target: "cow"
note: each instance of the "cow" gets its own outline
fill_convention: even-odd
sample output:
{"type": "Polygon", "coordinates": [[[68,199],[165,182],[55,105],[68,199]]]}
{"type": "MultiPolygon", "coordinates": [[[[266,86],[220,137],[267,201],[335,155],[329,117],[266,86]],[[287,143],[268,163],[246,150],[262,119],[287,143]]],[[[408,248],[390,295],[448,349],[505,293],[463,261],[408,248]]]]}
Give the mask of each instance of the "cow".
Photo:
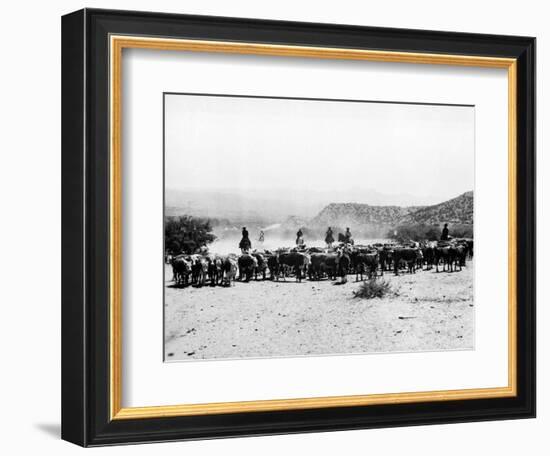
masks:
{"type": "Polygon", "coordinates": [[[399,276],[399,266],[401,262],[406,263],[407,267],[409,273],[415,273],[417,263],[422,254],[421,250],[416,248],[406,247],[399,247],[394,249],[393,256],[394,274],[399,276]]]}
{"type": "Polygon", "coordinates": [[[431,270],[434,264],[435,258],[435,252],[436,244],[433,240],[429,242],[425,243],[424,247],[423,245],[422,251],[427,270],[431,270]]]}
{"type": "Polygon", "coordinates": [[[461,243],[459,243],[454,247],[453,247],[455,251],[454,254],[455,255],[454,259],[455,271],[457,267],[462,271],[462,267],[466,265],[466,261],[467,253],[468,246],[461,243]]]}
{"type": "Polygon", "coordinates": [[[378,248],[379,253],[379,257],[380,267],[382,271],[391,271],[393,262],[393,247],[385,244],[382,248],[378,248]]]}
{"type": "Polygon", "coordinates": [[[246,253],[241,255],[238,259],[239,275],[239,280],[249,282],[252,278],[258,266],[258,262],[256,258],[250,254],[246,253]]]}
{"type": "Polygon", "coordinates": [[[454,240],[459,244],[464,246],[465,248],[466,257],[471,260],[473,257],[474,252],[473,250],[474,246],[474,242],[473,239],[469,238],[458,238],[454,240]]]}
{"type": "Polygon", "coordinates": [[[467,248],[467,255],[470,260],[473,259],[474,253],[474,241],[475,240],[467,238],[466,241],[468,247],[467,248]]]}
{"type": "Polygon", "coordinates": [[[344,247],[344,248],[339,249],[336,255],[336,272],[337,276],[341,277],[343,283],[347,282],[347,275],[349,271],[351,263],[350,254],[349,256],[350,250],[344,247]]]}
{"type": "Polygon", "coordinates": [[[356,276],[356,282],[359,281],[359,274],[363,282],[363,275],[366,274],[369,279],[376,276],[378,265],[378,251],[359,251],[353,251],[350,256],[352,266],[355,272],[356,276]]]}
{"type": "Polygon", "coordinates": [[[308,267],[310,263],[310,256],[302,252],[295,252],[291,251],[291,252],[279,254],[279,265],[282,266],[283,278],[286,279],[286,270],[294,271],[296,277],[296,281],[301,282],[302,278],[302,274],[305,277],[308,267]]]}
{"type": "Polygon", "coordinates": [[[208,272],[208,259],[200,255],[191,255],[192,262],[191,273],[192,279],[192,283],[197,286],[201,286],[205,284],[206,279],[208,272]]]}
{"type": "Polygon", "coordinates": [[[469,239],[463,239],[459,241],[458,241],[457,245],[463,247],[463,252],[464,253],[460,252],[461,260],[461,265],[465,267],[466,259],[470,259],[470,261],[473,257],[473,240],[469,239]]]}
{"type": "Polygon", "coordinates": [[[218,257],[208,257],[208,275],[210,282],[210,286],[214,286],[223,280],[222,259],[218,257]]]}
{"type": "Polygon", "coordinates": [[[309,280],[320,280],[327,276],[329,280],[336,279],[337,271],[337,253],[314,253],[310,255],[310,263],[308,269],[309,280]]]}
{"type": "Polygon", "coordinates": [[[238,263],[236,259],[230,256],[221,259],[222,267],[222,285],[231,286],[232,281],[235,281],[238,269],[238,263]]]}
{"type": "Polygon", "coordinates": [[[257,280],[258,273],[262,274],[262,279],[265,280],[266,278],[267,266],[267,262],[265,257],[262,253],[256,252],[255,252],[251,255],[256,259],[257,263],[257,267],[255,268],[254,275],[255,280],[257,280]]]}
{"type": "Polygon", "coordinates": [[[321,253],[312,253],[310,256],[310,264],[308,269],[309,279],[312,280],[319,280],[323,278],[325,272],[327,267],[326,263],[327,259],[331,254],[321,253]]]}
{"type": "Polygon", "coordinates": [[[270,254],[272,255],[267,256],[267,265],[269,270],[270,276],[270,280],[274,280],[277,279],[278,281],[279,271],[279,266],[278,255],[274,254],[270,254]]]}
{"type": "Polygon", "coordinates": [[[338,270],[338,253],[329,253],[326,257],[324,264],[323,269],[327,276],[331,280],[335,280],[337,276],[338,270]]]}
{"type": "Polygon", "coordinates": [[[453,265],[455,260],[456,253],[456,249],[447,243],[439,243],[435,250],[434,260],[436,267],[436,272],[439,272],[439,263],[442,262],[443,264],[443,272],[447,268],[449,272],[452,272],[453,265]]]}
{"type": "Polygon", "coordinates": [[[173,274],[173,280],[177,285],[181,285],[186,286],[189,284],[189,276],[191,273],[192,264],[190,260],[184,255],[179,255],[172,258],[171,262],[173,274]]]}
{"type": "Polygon", "coordinates": [[[461,242],[445,243],[440,243],[436,249],[436,256],[435,260],[436,264],[436,272],[439,272],[438,267],[439,262],[443,261],[443,272],[446,268],[450,272],[461,270],[466,263],[466,258],[468,254],[468,245],[460,241],[461,242]]]}

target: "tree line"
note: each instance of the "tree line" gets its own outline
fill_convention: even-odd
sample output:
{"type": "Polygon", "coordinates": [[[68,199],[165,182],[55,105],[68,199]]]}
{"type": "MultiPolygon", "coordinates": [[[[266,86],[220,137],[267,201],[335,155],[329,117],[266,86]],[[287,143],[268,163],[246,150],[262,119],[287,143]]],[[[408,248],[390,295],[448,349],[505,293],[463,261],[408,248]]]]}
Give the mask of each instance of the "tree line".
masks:
{"type": "Polygon", "coordinates": [[[164,233],[165,239],[165,247],[168,252],[172,254],[177,254],[181,253],[188,254],[193,254],[202,247],[206,246],[214,241],[216,237],[212,232],[212,228],[211,221],[206,218],[187,216],[175,216],[173,217],[167,217],[165,221],[164,233]]]}
{"type": "MultiPolygon", "coordinates": [[[[386,237],[401,242],[407,242],[411,240],[416,241],[421,241],[425,240],[434,241],[439,240],[441,237],[442,228],[436,225],[420,224],[411,224],[407,225],[401,225],[389,230],[386,237]]],[[[455,238],[473,238],[473,225],[463,224],[449,224],[449,235],[455,238]]]]}

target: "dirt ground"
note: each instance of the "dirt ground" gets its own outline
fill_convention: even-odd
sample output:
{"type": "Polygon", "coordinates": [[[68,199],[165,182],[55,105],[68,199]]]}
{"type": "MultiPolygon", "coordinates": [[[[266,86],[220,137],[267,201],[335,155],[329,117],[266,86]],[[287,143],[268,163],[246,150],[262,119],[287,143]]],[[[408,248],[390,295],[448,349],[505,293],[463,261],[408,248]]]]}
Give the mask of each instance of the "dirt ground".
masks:
{"type": "Polygon", "coordinates": [[[237,282],[231,287],[174,288],[171,281],[172,275],[171,268],[166,265],[165,310],[165,361],[209,359],[276,357],[334,354],[455,350],[474,349],[473,262],[468,261],[467,266],[460,272],[419,271],[415,274],[402,274],[397,277],[387,271],[383,278],[391,282],[392,294],[383,298],[365,299],[354,298],[353,293],[359,286],[351,274],[346,284],[336,285],[330,281],[296,283],[294,277],[277,283],[270,280],[246,283],[237,282]]]}

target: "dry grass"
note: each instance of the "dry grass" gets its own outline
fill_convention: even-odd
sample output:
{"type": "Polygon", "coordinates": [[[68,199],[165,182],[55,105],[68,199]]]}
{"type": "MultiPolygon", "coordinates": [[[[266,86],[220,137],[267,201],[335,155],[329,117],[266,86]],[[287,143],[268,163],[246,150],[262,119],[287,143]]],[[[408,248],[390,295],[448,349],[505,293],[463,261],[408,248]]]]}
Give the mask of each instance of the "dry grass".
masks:
{"type": "Polygon", "coordinates": [[[374,298],[382,298],[393,291],[390,284],[388,281],[380,279],[372,278],[362,283],[358,289],[359,290],[354,291],[353,294],[355,298],[371,299],[374,298]]]}

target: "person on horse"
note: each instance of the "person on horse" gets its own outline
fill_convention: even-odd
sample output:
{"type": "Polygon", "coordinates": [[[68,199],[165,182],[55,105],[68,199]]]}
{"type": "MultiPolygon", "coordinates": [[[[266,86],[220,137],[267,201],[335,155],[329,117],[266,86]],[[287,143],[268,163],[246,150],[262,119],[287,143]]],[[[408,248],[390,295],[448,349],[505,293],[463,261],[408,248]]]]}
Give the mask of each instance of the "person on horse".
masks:
{"type": "Polygon", "coordinates": [[[240,247],[242,254],[247,253],[251,248],[251,242],[249,238],[249,234],[245,226],[242,229],[242,238],[239,244],[239,249],[240,247]]]}
{"type": "Polygon", "coordinates": [[[446,222],[442,231],[440,240],[445,241],[449,240],[449,232],[448,225],[446,222]]]}
{"type": "Polygon", "coordinates": [[[296,244],[300,246],[301,246],[304,244],[303,233],[301,229],[301,227],[296,234],[297,238],[296,239],[296,244]]]}
{"type": "Polygon", "coordinates": [[[344,235],[346,245],[347,244],[353,244],[352,233],[351,235],[350,229],[348,226],[344,235]]]}
{"type": "Polygon", "coordinates": [[[331,227],[328,227],[326,234],[325,241],[329,249],[330,248],[331,248],[333,243],[334,243],[333,231],[332,231],[331,227]]]}

